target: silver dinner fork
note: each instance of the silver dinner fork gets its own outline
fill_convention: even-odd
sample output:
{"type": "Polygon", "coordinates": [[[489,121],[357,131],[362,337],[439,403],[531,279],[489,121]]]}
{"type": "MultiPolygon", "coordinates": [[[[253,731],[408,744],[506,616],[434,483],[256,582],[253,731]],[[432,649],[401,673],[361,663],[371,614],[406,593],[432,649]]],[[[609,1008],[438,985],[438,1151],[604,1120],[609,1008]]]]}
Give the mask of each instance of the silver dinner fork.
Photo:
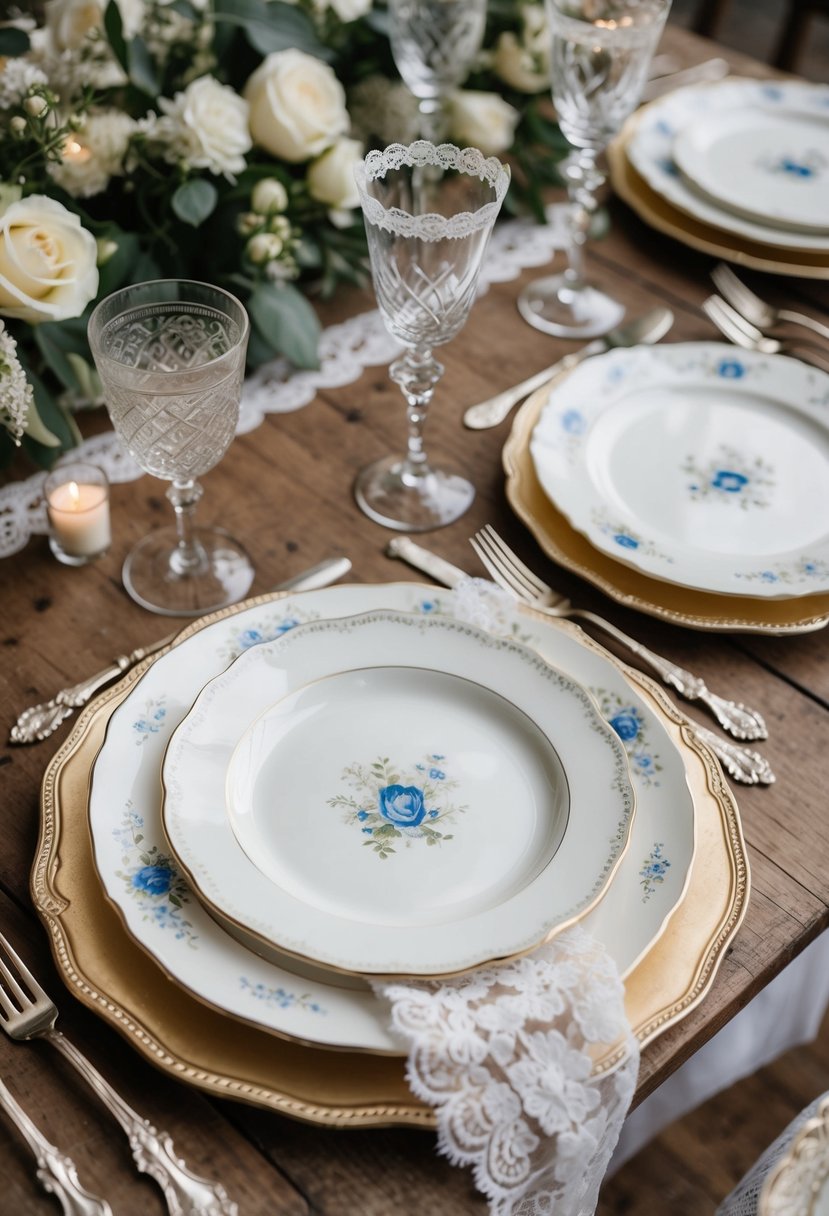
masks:
{"type": "Polygon", "coordinates": [[[740,740],[757,740],[766,738],[768,733],[763,717],[759,712],[710,692],[703,680],[654,652],[597,614],[573,606],[567,599],[556,592],[524,564],[489,524],[469,539],[472,547],[495,581],[516,598],[549,615],[588,621],[622,644],[687,700],[701,702],[709,709],[724,730],[740,740]]]}
{"type": "Polygon", "coordinates": [[[737,346],[764,354],[791,354],[823,371],[829,371],[829,356],[822,358],[810,340],[778,339],[765,335],[743,317],[726,301],[717,295],[713,295],[704,300],[702,309],[720,332],[737,346]]]}
{"type": "Polygon", "coordinates": [[[170,1134],[159,1131],[146,1119],[137,1114],[84,1055],[55,1026],[58,1009],[0,932],[0,1021],[7,1034],[14,1040],[46,1039],[67,1059],[86,1080],[128,1136],[137,1169],[150,1175],[162,1189],[170,1216],[238,1216],[238,1207],[229,1198],[224,1188],[193,1173],[176,1154],[170,1134]]]}
{"type": "Polygon", "coordinates": [[[749,322],[762,330],[772,327],[779,322],[783,321],[802,326],[829,340],[829,327],[808,315],[797,311],[773,306],[756,295],[749,287],[745,285],[727,263],[720,263],[711,271],[711,277],[722,296],[749,322]]]}

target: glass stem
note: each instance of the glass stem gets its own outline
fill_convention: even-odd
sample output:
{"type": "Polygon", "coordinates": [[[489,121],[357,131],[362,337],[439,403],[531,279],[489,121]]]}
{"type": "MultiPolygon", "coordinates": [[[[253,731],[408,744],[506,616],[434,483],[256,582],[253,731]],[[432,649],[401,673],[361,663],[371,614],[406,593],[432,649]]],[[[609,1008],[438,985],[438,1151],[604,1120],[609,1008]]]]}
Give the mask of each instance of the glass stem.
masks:
{"type": "Polygon", "coordinates": [[[194,479],[184,481],[174,480],[166,492],[175,512],[178,542],[170,557],[170,564],[172,571],[176,576],[185,577],[201,573],[207,568],[207,558],[204,548],[195,536],[193,520],[195,509],[203,493],[201,485],[194,479]]]}
{"type": "Polygon", "coordinates": [[[564,167],[570,205],[568,231],[568,265],[564,275],[568,291],[582,290],[586,284],[584,265],[584,248],[597,204],[596,194],[606,177],[596,166],[597,150],[588,148],[576,149],[572,156],[565,162],[564,167]]]}
{"type": "Polygon", "coordinates": [[[395,361],[389,369],[391,378],[400,386],[407,403],[408,435],[407,452],[403,462],[401,475],[404,482],[415,485],[431,471],[424,448],[422,435],[428,408],[434,393],[434,389],[445,368],[434,358],[429,348],[409,348],[403,357],[395,361]]]}
{"type": "Polygon", "coordinates": [[[420,138],[437,144],[443,140],[445,133],[445,118],[443,100],[438,96],[422,98],[418,100],[420,138]]]}

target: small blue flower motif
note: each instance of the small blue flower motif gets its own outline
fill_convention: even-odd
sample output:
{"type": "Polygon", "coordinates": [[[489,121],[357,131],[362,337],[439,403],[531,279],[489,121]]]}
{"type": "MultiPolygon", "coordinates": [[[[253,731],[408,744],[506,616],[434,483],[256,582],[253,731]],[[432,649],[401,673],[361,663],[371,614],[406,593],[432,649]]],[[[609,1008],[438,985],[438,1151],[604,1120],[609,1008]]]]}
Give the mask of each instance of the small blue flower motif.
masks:
{"type": "Polygon", "coordinates": [[[653,758],[650,756],[641,754],[636,757],[637,767],[642,771],[649,771],[653,766],[653,758]]]}
{"type": "Polygon", "coordinates": [[[623,709],[609,720],[609,724],[623,741],[629,741],[634,739],[638,736],[641,725],[637,714],[632,709],[623,709]]]}
{"type": "Polygon", "coordinates": [[[363,821],[368,818],[368,811],[362,809],[357,812],[357,816],[358,820],[363,821]]]}
{"type": "Polygon", "coordinates": [[[420,602],[420,609],[423,613],[428,614],[436,611],[437,607],[436,602],[429,600],[425,600],[420,602]]]}
{"type": "Polygon", "coordinates": [[[443,761],[446,757],[442,754],[432,754],[430,758],[434,761],[437,762],[443,761]]]}
{"type": "Polygon", "coordinates": [[[629,534],[619,533],[613,536],[613,539],[620,547],[633,550],[637,549],[639,546],[639,542],[629,534]]]}
{"type": "Polygon", "coordinates": [[[672,177],[676,177],[680,174],[678,168],[673,160],[669,157],[658,158],[657,164],[660,170],[666,175],[672,177]]]}
{"type": "Polygon", "coordinates": [[[425,765],[419,763],[414,766],[417,771],[424,772],[426,771],[425,765]]]}
{"type": "Polygon", "coordinates": [[[660,134],[671,138],[675,133],[673,128],[666,120],[662,119],[655,124],[655,130],[660,134]]]}
{"type": "Polygon", "coordinates": [[[815,176],[815,171],[812,166],[797,162],[783,156],[779,165],[783,171],[796,176],[807,178],[815,176]]]}
{"type": "Polygon", "coordinates": [[[808,561],[804,563],[803,568],[804,573],[811,575],[817,573],[817,567],[815,563],[808,561]]]}
{"type": "Polygon", "coordinates": [[[438,809],[432,809],[428,811],[428,818],[434,818],[438,817],[439,813],[438,809]]]}
{"type": "Polygon", "coordinates": [[[260,643],[264,640],[263,634],[258,629],[248,629],[243,631],[238,640],[238,644],[241,650],[245,650],[260,643]]]}
{"type": "Polygon", "coordinates": [[[143,867],[132,876],[132,886],[137,889],[145,891],[152,895],[162,895],[167,893],[172,885],[173,875],[169,868],[155,865],[149,865],[143,867]]]}
{"type": "Polygon", "coordinates": [[[425,817],[426,811],[422,790],[414,786],[402,786],[398,784],[392,784],[379,790],[378,797],[380,814],[395,826],[406,827],[417,827],[425,817]]]}
{"type": "Polygon", "coordinates": [[[766,85],[761,89],[761,93],[765,100],[774,102],[781,100],[783,95],[781,89],[773,85],[766,85]]]}
{"type": "Polygon", "coordinates": [[[767,570],[760,573],[761,580],[767,583],[774,583],[778,581],[778,575],[771,571],[767,570]]]}
{"type": "Polygon", "coordinates": [[[584,416],[577,410],[573,409],[569,409],[561,416],[561,423],[562,427],[568,434],[579,435],[583,433],[586,427],[586,422],[584,416]]]}
{"type": "Polygon", "coordinates": [[[287,632],[293,629],[301,623],[297,618],[291,617],[285,619],[275,628],[273,638],[278,637],[287,632]]]}
{"type": "Polygon", "coordinates": [[[717,471],[711,481],[712,487],[730,493],[739,493],[749,483],[749,478],[743,474],[730,470],[721,469],[717,471]]]}
{"type": "Polygon", "coordinates": [[[723,378],[736,379],[742,378],[746,373],[746,368],[739,360],[733,359],[724,359],[719,364],[717,370],[718,374],[723,378]]]}
{"type": "Polygon", "coordinates": [[[373,829],[371,828],[364,828],[360,830],[362,831],[362,833],[369,835],[373,835],[373,829]]]}
{"type": "Polygon", "coordinates": [[[446,775],[445,772],[435,767],[434,767],[429,770],[429,777],[433,780],[441,781],[445,779],[446,775]]]}

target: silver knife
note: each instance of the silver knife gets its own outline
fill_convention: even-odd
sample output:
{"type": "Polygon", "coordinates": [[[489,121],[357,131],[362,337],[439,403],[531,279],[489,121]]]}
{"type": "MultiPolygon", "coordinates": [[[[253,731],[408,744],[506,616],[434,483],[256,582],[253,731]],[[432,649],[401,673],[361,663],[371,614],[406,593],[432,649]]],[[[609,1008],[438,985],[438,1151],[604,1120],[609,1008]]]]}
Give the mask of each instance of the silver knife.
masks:
{"type": "MultiPolygon", "coordinates": [[[[178,630],[152,644],[135,649],[131,653],[117,657],[110,666],[76,685],[63,689],[48,701],[24,710],[10,730],[10,742],[17,744],[29,744],[46,738],[77,709],[87,703],[94,693],[122,674],[136,663],[162,650],[176,638],[178,630]]],[[[304,572],[286,580],[275,587],[274,591],[306,591],[327,586],[347,574],[353,564],[347,557],[327,559],[304,572]]]]}
{"type": "MultiPolygon", "coordinates": [[[[723,739],[686,716],[682,715],[685,724],[703,744],[713,752],[733,779],[744,784],[772,784],[775,780],[775,776],[767,760],[758,752],[723,739]]],[[[407,536],[393,538],[388,544],[386,550],[387,556],[400,559],[437,582],[451,588],[469,577],[464,571],[427,550],[407,536]]]]}

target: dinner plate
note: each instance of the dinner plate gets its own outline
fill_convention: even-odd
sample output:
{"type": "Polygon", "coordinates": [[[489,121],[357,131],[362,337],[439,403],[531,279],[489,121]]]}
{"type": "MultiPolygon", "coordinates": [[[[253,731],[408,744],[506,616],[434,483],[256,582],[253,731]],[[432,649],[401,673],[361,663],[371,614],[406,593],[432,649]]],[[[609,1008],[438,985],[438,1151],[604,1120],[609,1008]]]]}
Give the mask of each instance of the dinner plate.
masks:
{"type": "MultiPolygon", "coordinates": [[[[718,83],[692,86],[674,91],[641,108],[628,130],[630,137],[626,144],[626,153],[632,165],[650,187],[680,211],[721,231],[767,246],[807,253],[829,254],[829,232],[797,231],[736,213],[695,188],[682,176],[674,158],[674,147],[683,130],[709,116],[712,124],[723,124],[729,111],[754,108],[769,114],[769,127],[778,112],[797,110],[822,121],[829,110],[829,87],[798,82],[730,80],[718,83]]],[[[827,156],[825,147],[816,149],[811,159],[827,156]]],[[[768,177],[775,177],[774,165],[779,165],[779,156],[768,171],[768,177]]],[[[777,196],[772,185],[767,188],[770,198],[777,196]]],[[[769,148],[771,154],[777,145],[770,141],[769,148]]],[[[817,173],[824,172],[814,160],[817,173]]]]}
{"type": "MultiPolygon", "coordinates": [[[[655,579],[597,550],[550,501],[539,482],[529,449],[531,435],[549,396],[550,385],[532,394],[516,414],[502,454],[507,496],[510,506],[551,559],[601,589],[609,597],[626,606],[672,623],[705,631],[757,633],[775,636],[815,631],[829,624],[829,595],[820,594],[776,600],[702,592],[655,579]]],[[[563,374],[555,382],[563,383],[563,374]]]]}
{"type": "MultiPolygon", "coordinates": [[[[398,1125],[433,1127],[433,1112],[410,1095],[400,1060],[363,1053],[323,1051],[283,1040],[218,1011],[173,980],[136,941],[99,883],[88,827],[90,777],[111,718],[149,668],[148,659],[82,710],[74,727],[48,765],[42,786],[40,835],[31,873],[31,897],[46,927],[57,966],[71,992],[118,1031],[158,1069],[216,1096],[240,1100],[320,1125],[344,1127],[398,1125]]],[[[630,1023],[643,1046],[694,1010],[709,989],[746,911],[749,882],[738,812],[715,758],[682,726],[680,715],[653,682],[626,667],[621,699],[641,707],[646,723],[654,722],[684,765],[693,800],[698,842],[687,891],[661,937],[627,975],[625,1003],[630,1023]]],[[[623,668],[591,641],[578,642],[579,630],[567,623],[531,618],[544,637],[568,637],[578,653],[591,653],[601,660],[601,669],[618,674],[623,668]]],[[[228,622],[239,612],[249,623],[241,635],[273,621],[276,597],[264,597],[208,618],[228,622]]],[[[651,908],[675,872],[669,869],[646,903],[637,897],[636,878],[626,892],[625,909],[651,908]]],[[[435,605],[434,589],[407,584],[390,590],[435,605]]],[[[625,870],[624,861],[615,883],[592,917],[605,910],[625,870]]],[[[206,627],[201,621],[185,630],[187,640],[206,627]]],[[[630,936],[619,922],[617,909],[616,935],[622,942],[630,936]]],[[[670,790],[665,789],[664,814],[672,805],[670,790]]],[[[633,833],[645,818],[640,812],[633,833]]],[[[597,1065],[607,1068],[612,1056],[597,1065]]]]}
{"type": "Polygon", "coordinates": [[[674,162],[686,179],[721,206],[762,223],[829,234],[829,93],[823,92],[821,107],[810,110],[785,98],[775,105],[747,104],[705,115],[680,129],[671,148],[674,162]]]}
{"type": "Polygon", "coordinates": [[[551,500],[598,550],[653,577],[697,590],[770,599],[829,593],[829,516],[824,503],[829,478],[829,375],[794,359],[740,351],[719,343],[676,343],[612,351],[583,363],[564,381],[552,387],[531,438],[530,451],[540,483],[551,500]]]}
{"type": "Polygon", "coordinates": [[[604,892],[627,845],[635,805],[625,750],[584,689],[523,645],[443,616],[376,611],[352,617],[307,623],[247,652],[206,686],[170,740],[162,769],[164,832],[189,882],[218,918],[259,948],[356,974],[448,975],[525,952],[582,915],[604,892]],[[261,713],[259,720],[231,755],[246,727],[261,713]]]}
{"type": "Polygon", "coordinates": [[[627,121],[620,134],[607,148],[611,184],[616,194],[650,227],[689,247],[746,268],[773,274],[820,280],[829,279],[829,253],[786,249],[724,231],[716,224],[706,223],[680,210],[655,191],[634,168],[628,159],[627,150],[641,115],[640,110],[627,121]]]}
{"type": "MultiPolygon", "coordinates": [[[[108,719],[106,737],[95,763],[89,798],[89,821],[100,882],[131,935],[175,980],[202,1001],[279,1035],[334,1048],[352,1047],[374,1052],[400,1052],[389,1031],[387,1010],[364,981],[303,968],[297,961],[266,961],[239,943],[210,916],[188,887],[169,852],[161,827],[159,773],[167,742],[208,676],[221,672],[235,655],[304,621],[387,608],[430,616],[448,611],[452,594],[407,583],[376,586],[344,586],[259,602],[243,610],[223,614],[210,626],[191,625],[178,645],[130,680],[127,695],[108,719]]],[[[682,897],[694,848],[694,813],[681,758],[653,707],[635,694],[605,653],[554,623],[522,613],[513,619],[513,635],[587,688],[626,745],[637,804],[630,845],[604,898],[582,923],[605,943],[623,976],[627,975],[661,932],[682,897]]]]}

